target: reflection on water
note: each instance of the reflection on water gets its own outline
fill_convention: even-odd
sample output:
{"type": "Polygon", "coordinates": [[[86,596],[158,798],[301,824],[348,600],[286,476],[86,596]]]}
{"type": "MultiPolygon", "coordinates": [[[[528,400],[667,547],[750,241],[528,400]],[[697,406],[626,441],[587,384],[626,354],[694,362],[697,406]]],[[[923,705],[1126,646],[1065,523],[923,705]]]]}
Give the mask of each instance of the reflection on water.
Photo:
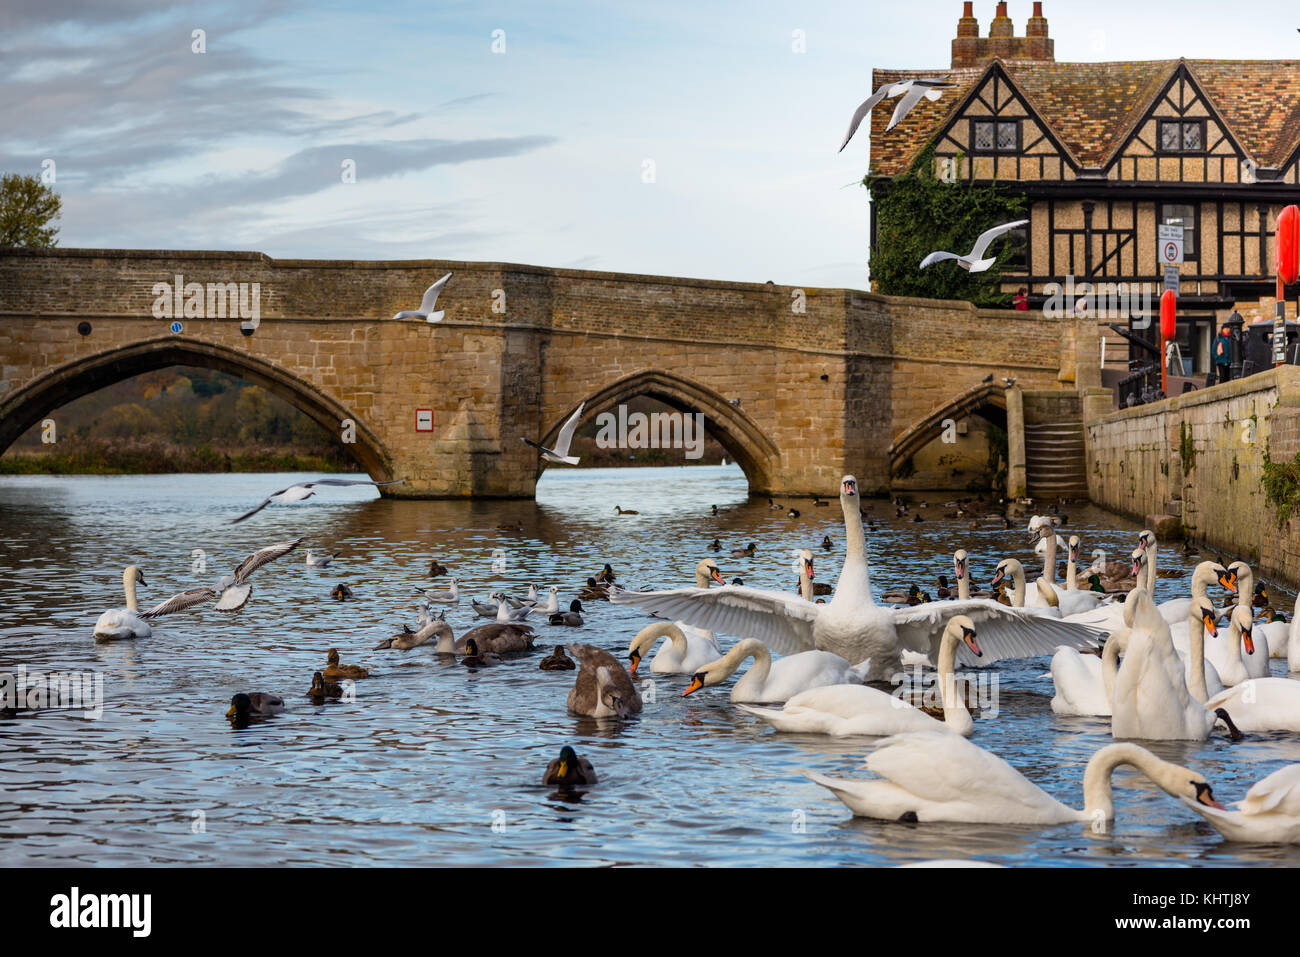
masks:
{"type": "MultiPolygon", "coordinates": [[[[686,679],[656,678],[643,714],[623,724],[575,718],[564,707],[574,673],[540,671],[540,654],[476,673],[423,648],[404,654],[369,650],[413,615],[413,592],[436,557],[461,578],[465,596],[558,584],[564,604],[608,560],[625,583],[661,587],[685,585],[714,536],[729,549],[756,542],[755,558],[720,558],[724,574],[760,587],[792,588],[791,551],[812,546],[821,580],[833,580],[844,551],[840,510],[799,503],[799,520],[747,498],[745,479],[736,468],[547,471],[534,502],[380,501],[372,488],[332,488],[296,506],[272,507],[238,526],[228,521],[300,476],[254,475],[0,479],[0,558],[6,612],[0,634],[0,670],[95,670],[105,675],[105,712],[97,722],[69,712],[0,718],[0,834],[7,864],[225,864],[889,864],[957,856],[1020,864],[1296,862],[1291,849],[1235,847],[1133,772],[1116,772],[1117,829],[1099,836],[1083,825],[1040,829],[878,823],[856,819],[802,771],[857,775],[869,741],[780,734],[728,704],[726,687],[680,698],[686,679]],[[211,583],[257,547],[300,536],[315,549],[344,553],[329,569],[308,569],[300,551],[256,573],[251,604],[234,617],[201,608],[162,620],[146,641],[96,646],[89,635],[100,612],[123,605],[121,569],[137,562],[149,581],[140,598],[146,607],[179,590],[211,583]],[[304,696],[329,647],[372,670],[352,701],[315,704],[304,696]],[[561,794],[539,783],[547,763],[568,742],[593,762],[601,782],[583,793],[561,794]],[[285,696],[290,712],[234,730],[223,715],[237,690],[267,690],[285,696]],[[328,591],[339,581],[352,587],[356,601],[332,602],[328,591]],[[207,571],[194,571],[195,549],[202,549],[207,571]],[[836,545],[831,553],[816,547],[826,533],[836,545]],[[640,513],[616,517],[615,504],[640,513]]],[[[1067,803],[1080,804],[1082,766],[1110,738],[1105,721],[1052,715],[1046,659],[1001,663],[999,717],[977,723],[976,738],[1067,803]]],[[[987,582],[999,557],[1013,555],[1034,565],[1022,524],[956,521],[897,522],[887,503],[874,504],[883,526],[868,539],[876,586],[932,585],[958,546],[969,549],[976,582],[987,582]]],[[[1300,740],[1259,734],[1241,743],[1157,744],[1152,750],[1204,772],[1222,800],[1237,800],[1252,781],[1300,757],[1300,740]]],[[[591,602],[580,630],[542,626],[539,647],[578,638],[620,655],[646,618],[635,610],[591,602]]],[[[1068,525],[1091,548],[1127,555],[1138,527],[1088,507],[1075,507],[1068,525]]],[[[447,614],[458,632],[477,622],[466,599],[447,614]]],[[[1187,576],[1159,582],[1160,599],[1178,596],[1187,576]]],[[[1189,570],[1192,562],[1162,553],[1161,565],[1189,570]]]]}

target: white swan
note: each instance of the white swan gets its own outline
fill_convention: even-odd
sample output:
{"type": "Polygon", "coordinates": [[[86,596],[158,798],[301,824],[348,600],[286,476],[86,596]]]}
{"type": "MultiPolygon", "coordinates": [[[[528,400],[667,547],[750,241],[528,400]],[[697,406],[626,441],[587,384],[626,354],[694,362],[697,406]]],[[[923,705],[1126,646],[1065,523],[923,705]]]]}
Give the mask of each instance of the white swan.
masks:
{"type": "Polygon", "coordinates": [[[1118,659],[1125,640],[1123,634],[1114,634],[1108,640],[1101,657],[1091,654],[1080,654],[1077,650],[1067,647],[1059,648],[1053,657],[1050,671],[1055,693],[1051,703],[1052,711],[1057,714],[1071,716],[1110,716],[1112,712],[1111,697],[1118,668],[1118,659]]]}
{"type": "Polygon", "coordinates": [[[969,560],[967,551],[959,548],[954,554],[954,572],[958,587],[958,599],[964,601],[970,598],[969,560]]]}
{"type": "MultiPolygon", "coordinates": [[[[1254,624],[1250,608],[1239,605],[1232,610],[1227,641],[1211,643],[1206,649],[1207,665],[1212,665],[1217,671],[1224,687],[1235,686],[1251,678],[1268,676],[1268,662],[1261,654],[1253,639],[1254,624]],[[1248,660],[1252,665],[1257,661],[1263,661],[1264,667],[1262,675],[1248,669],[1248,660]]],[[[1217,636],[1217,630],[1212,630],[1211,634],[1217,636]]]]}
{"type": "MultiPolygon", "coordinates": [[[[1031,516],[1028,523],[1027,529],[1031,536],[1039,535],[1039,530],[1044,527],[1054,529],[1055,526],[1050,516],[1031,516]]],[[[1035,553],[1040,557],[1045,556],[1047,546],[1045,538],[1039,538],[1035,545],[1035,553]]],[[[1056,534],[1055,543],[1058,548],[1065,548],[1068,544],[1056,534]]],[[[1050,579],[1054,582],[1054,568],[1050,579]]]]}
{"type": "Polygon", "coordinates": [[[834,736],[870,735],[879,736],[944,728],[966,736],[973,733],[974,725],[962,695],[958,694],[953,673],[957,647],[962,641],[976,655],[980,654],[973,622],[964,616],[954,616],[945,629],[939,657],[938,680],[944,716],[941,724],[927,713],[898,696],[865,685],[835,685],[811,689],[791,697],[780,711],[741,705],[741,709],[762,718],[779,731],[826,734],[834,736]]]}
{"type": "Polygon", "coordinates": [[[1288,672],[1293,673],[1300,672],[1300,613],[1300,608],[1293,613],[1289,631],[1287,656],[1288,660],[1288,672]]]}
{"type": "Polygon", "coordinates": [[[1192,802],[1184,802],[1204,817],[1227,841],[1256,843],[1289,844],[1300,843],[1300,764],[1292,764],[1272,773],[1252,786],[1243,800],[1233,804],[1238,810],[1217,809],[1192,802]]]}
{"type": "Polygon", "coordinates": [[[827,651],[806,651],[773,660],[767,646],[755,639],[744,639],[731,648],[727,654],[697,671],[682,696],[690,695],[704,687],[719,684],[735,672],[747,658],[754,658],[754,663],[733,686],[730,696],[731,702],[784,702],[804,690],[830,685],[862,682],[869,668],[869,661],[853,666],[843,658],[827,651]]]}
{"type": "Polygon", "coordinates": [[[722,657],[721,650],[712,636],[706,637],[695,630],[685,631],[673,622],[656,622],[641,629],[629,645],[630,674],[635,677],[641,660],[661,638],[667,637],[671,640],[662,647],[651,662],[650,671],[655,674],[694,674],[704,667],[722,657]]]}
{"type": "Polygon", "coordinates": [[[1040,576],[1032,593],[1027,590],[1023,565],[1016,559],[1009,558],[1001,561],[996,567],[990,586],[995,588],[1008,578],[1012,579],[1011,607],[1024,609],[1037,615],[1056,618],[1061,618],[1059,603],[1052,605],[1055,595],[1044,578],[1040,576]]]}
{"type": "MultiPolygon", "coordinates": [[[[1253,629],[1253,652],[1243,653],[1240,658],[1249,677],[1254,678],[1270,677],[1269,660],[1272,656],[1268,628],[1260,626],[1253,629]]],[[[1227,567],[1228,577],[1224,587],[1235,588],[1237,595],[1236,607],[1245,609],[1253,621],[1254,614],[1252,604],[1255,593],[1255,579],[1251,567],[1243,561],[1235,561],[1227,567]]]]}
{"type": "MultiPolygon", "coordinates": [[[[923,653],[936,660],[944,629],[951,615],[965,615],[975,621],[985,664],[1005,658],[1050,654],[1058,644],[1089,648],[1097,633],[1095,629],[1040,617],[987,599],[948,601],[895,609],[876,605],[872,597],[856,478],[844,476],[840,496],[846,531],[846,559],[830,603],[818,605],[787,593],[737,586],[708,589],[689,588],[660,592],[633,592],[610,588],[610,603],[634,605],[666,618],[678,619],[717,632],[757,638],[783,655],[814,649],[832,652],[852,662],[870,661],[868,680],[887,680],[899,669],[903,649],[923,653]]],[[[973,654],[959,648],[959,662],[967,667],[975,663],[973,654]]]]}
{"type": "Polygon", "coordinates": [[[125,567],[123,578],[126,605],[124,609],[110,610],[103,612],[95,624],[93,635],[95,640],[102,643],[112,641],[151,637],[152,633],[151,628],[138,612],[136,584],[147,585],[141,569],[135,565],[125,567]]]}
{"type": "Polygon", "coordinates": [[[1079,590],[1077,564],[1079,556],[1080,540],[1077,535],[1071,535],[1068,541],[1066,575],[1066,589],[1071,590],[1079,590]]]}
{"type": "Polygon", "coordinates": [[[1206,707],[1213,709],[1226,709],[1239,729],[1246,731],[1277,731],[1300,732],[1300,681],[1290,678],[1269,677],[1248,679],[1221,692],[1207,702],[1206,707]]]}
{"type": "Polygon", "coordinates": [[[1115,813],[1111,785],[1112,771],[1122,763],[1136,768],[1168,794],[1220,808],[1207,781],[1199,773],[1161,759],[1134,743],[1115,743],[1099,749],[1088,762],[1083,779],[1084,808],[1076,810],[1049,795],[1003,759],[958,735],[929,732],[906,734],[886,739],[869,755],[865,766],[885,780],[844,780],[808,772],[808,778],[832,791],[855,815],[886,820],[1044,825],[1114,820],[1115,813]]]}
{"type": "Polygon", "coordinates": [[[1144,588],[1135,588],[1124,604],[1132,616],[1123,662],[1116,677],[1112,701],[1112,735],[1116,738],[1204,741],[1208,738],[1218,716],[1224,719],[1234,737],[1239,735],[1223,707],[1212,710],[1194,695],[1205,691],[1204,679],[1203,637],[1193,631],[1190,644],[1193,684],[1191,692],[1183,673],[1183,666],[1173,646],[1168,625],[1160,615],[1144,588]]]}
{"type": "MultiPolygon", "coordinates": [[[[1054,572],[1056,564],[1056,535],[1050,526],[1040,526],[1038,532],[1045,545],[1044,567],[1046,572],[1046,586],[1055,592],[1062,617],[1067,617],[1091,610],[1108,601],[1107,595],[1098,592],[1056,587],[1054,580],[1054,572]]],[[[1074,563],[1070,560],[1068,571],[1073,573],[1074,563]]]]}

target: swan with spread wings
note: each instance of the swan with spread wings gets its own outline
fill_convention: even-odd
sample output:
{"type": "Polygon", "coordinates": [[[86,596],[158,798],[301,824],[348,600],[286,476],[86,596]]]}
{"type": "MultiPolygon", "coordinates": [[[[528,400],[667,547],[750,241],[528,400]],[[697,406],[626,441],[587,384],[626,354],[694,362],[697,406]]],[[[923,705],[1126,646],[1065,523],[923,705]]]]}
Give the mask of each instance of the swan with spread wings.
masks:
{"type": "Polygon", "coordinates": [[[1059,619],[1047,618],[987,599],[965,599],[898,609],[877,605],[872,597],[857,483],[853,475],[842,478],[840,498],[845,521],[846,559],[830,603],[817,605],[793,594],[741,586],[641,592],[610,588],[610,603],[633,605],[651,613],[719,633],[759,639],[776,653],[789,654],[816,649],[834,652],[855,664],[871,659],[867,681],[885,681],[900,669],[903,650],[923,653],[937,660],[945,627],[954,614],[968,616],[979,630],[982,655],[979,659],[963,647],[958,650],[960,664],[969,667],[1011,657],[1029,657],[1050,654],[1060,645],[1092,649],[1103,635],[1096,629],[1059,619]]]}

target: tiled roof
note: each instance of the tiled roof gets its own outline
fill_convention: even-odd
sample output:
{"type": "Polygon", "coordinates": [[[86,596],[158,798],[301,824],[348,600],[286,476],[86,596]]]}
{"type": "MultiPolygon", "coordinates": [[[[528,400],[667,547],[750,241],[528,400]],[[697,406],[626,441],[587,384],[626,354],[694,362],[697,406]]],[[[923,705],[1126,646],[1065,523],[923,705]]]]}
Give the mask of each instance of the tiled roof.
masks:
{"type": "Polygon", "coordinates": [[[871,116],[871,166],[875,173],[892,177],[904,171],[920,151],[957,112],[977,83],[998,63],[1078,164],[1085,167],[1106,166],[1183,61],[1233,134],[1261,167],[1280,167],[1300,143],[1300,61],[1173,60],[1099,63],[1067,63],[999,60],[977,68],[917,70],[874,70],[872,87],[909,78],[944,76],[958,85],[937,102],[922,101],[894,131],[884,133],[892,112],[892,100],[881,104],[871,116]]]}

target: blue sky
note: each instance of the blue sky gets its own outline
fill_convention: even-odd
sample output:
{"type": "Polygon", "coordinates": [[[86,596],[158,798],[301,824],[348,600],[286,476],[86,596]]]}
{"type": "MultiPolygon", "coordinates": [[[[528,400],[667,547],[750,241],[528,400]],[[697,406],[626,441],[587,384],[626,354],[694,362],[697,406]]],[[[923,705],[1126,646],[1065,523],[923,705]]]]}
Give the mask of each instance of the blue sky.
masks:
{"type": "MultiPolygon", "coordinates": [[[[865,128],[842,154],[835,152],[854,107],[868,94],[872,67],[946,67],[961,0],[879,2],[437,2],[156,4],[139,0],[7,0],[0,12],[0,170],[39,173],[43,159],[54,159],[64,210],[60,239],[63,246],[256,249],[277,257],[483,260],[815,286],[867,287],[868,208],[860,180],[868,163],[865,128]],[[194,29],[206,30],[206,54],[191,52],[194,29]],[[356,183],[341,182],[342,162],[356,162],[356,183]],[[492,53],[494,30],[504,30],[505,53],[492,53]],[[807,51],[794,52],[795,30],[803,31],[807,51]]],[[[1300,58],[1300,11],[1282,2],[1181,2],[1175,8],[1104,0],[1083,4],[1049,0],[1044,5],[1059,60],[1198,58],[1300,58]]],[[[1012,0],[1009,11],[1020,35],[1033,4],[1012,0]]],[[[985,34],[996,3],[978,0],[975,10],[985,34]]]]}

